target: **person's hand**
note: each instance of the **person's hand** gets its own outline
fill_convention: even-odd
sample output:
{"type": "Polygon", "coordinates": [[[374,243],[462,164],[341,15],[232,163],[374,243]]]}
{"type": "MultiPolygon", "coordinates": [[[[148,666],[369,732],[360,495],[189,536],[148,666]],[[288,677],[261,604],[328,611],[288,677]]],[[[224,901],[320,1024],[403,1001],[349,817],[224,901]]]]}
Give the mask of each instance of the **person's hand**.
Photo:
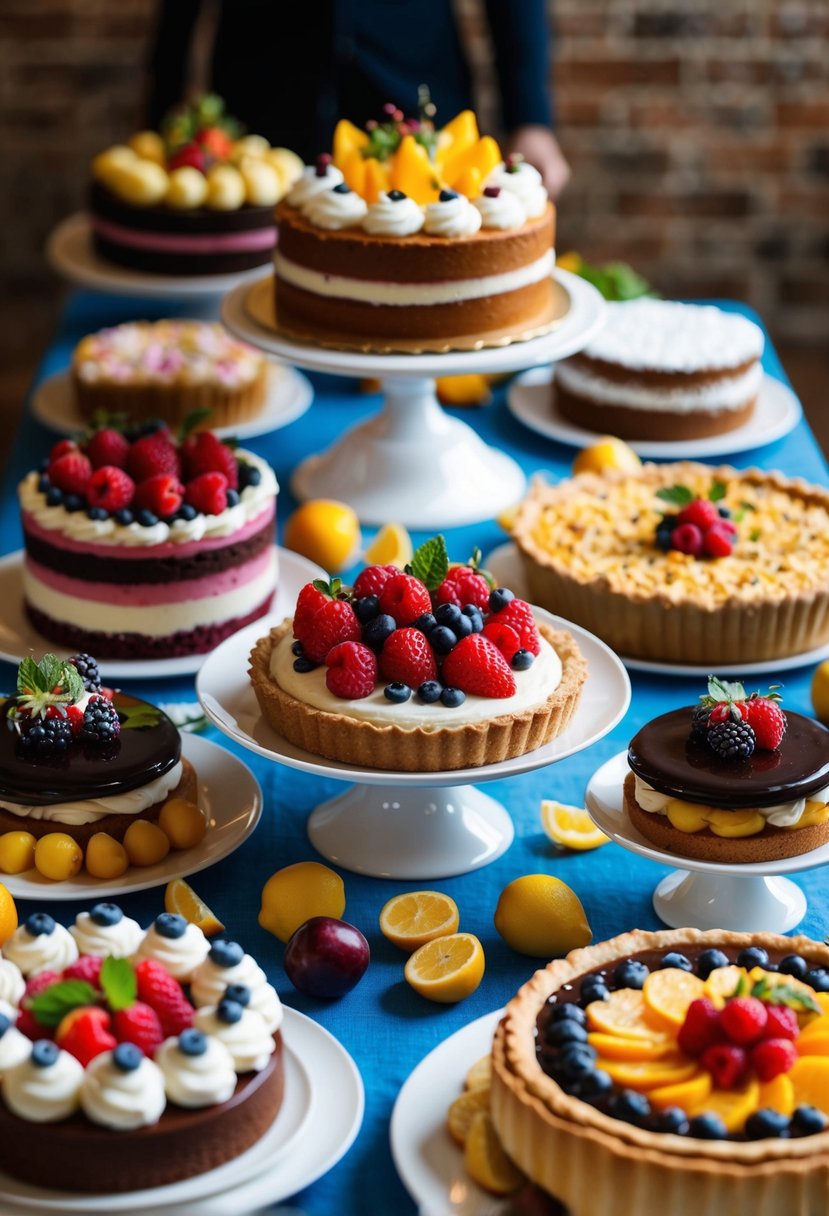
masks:
{"type": "Polygon", "coordinates": [[[570,175],[570,168],[552,131],[543,125],[527,125],[517,128],[511,133],[508,143],[508,152],[520,153],[526,161],[534,166],[541,174],[544,186],[553,200],[557,199],[568,182],[570,175]]]}

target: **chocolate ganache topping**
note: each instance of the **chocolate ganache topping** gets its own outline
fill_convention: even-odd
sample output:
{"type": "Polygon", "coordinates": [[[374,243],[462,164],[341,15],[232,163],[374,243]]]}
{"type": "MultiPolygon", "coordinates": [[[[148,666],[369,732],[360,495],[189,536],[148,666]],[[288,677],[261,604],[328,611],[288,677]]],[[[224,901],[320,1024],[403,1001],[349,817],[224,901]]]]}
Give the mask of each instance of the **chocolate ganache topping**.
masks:
{"type": "Polygon", "coordinates": [[[628,752],[628,762],[635,775],[659,792],[682,800],[725,809],[738,809],[771,806],[808,796],[829,785],[829,730],[820,723],[797,713],[786,712],[787,730],[780,747],[773,751],[755,751],[749,758],[723,759],[702,742],[689,738],[689,727],[695,707],[685,707],[660,716],[644,726],[631,741],[628,752]]]}

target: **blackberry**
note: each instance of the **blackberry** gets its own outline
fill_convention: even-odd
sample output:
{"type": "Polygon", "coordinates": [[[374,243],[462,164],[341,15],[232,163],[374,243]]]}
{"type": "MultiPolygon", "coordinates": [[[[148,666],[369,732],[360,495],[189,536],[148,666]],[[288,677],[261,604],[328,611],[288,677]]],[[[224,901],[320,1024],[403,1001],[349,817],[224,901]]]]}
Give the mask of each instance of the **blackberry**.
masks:
{"type": "Polygon", "coordinates": [[[742,721],[738,722],[728,720],[718,724],[711,728],[707,736],[708,744],[717,755],[724,759],[747,759],[754,753],[756,740],[754,731],[748,723],[742,721]]]}
{"type": "Polygon", "coordinates": [[[83,681],[84,689],[88,692],[100,693],[102,685],[99,669],[96,660],[90,655],[86,653],[80,653],[73,656],[70,661],[77,670],[83,681]]]}
{"type": "Polygon", "coordinates": [[[85,742],[112,742],[119,736],[121,727],[117,712],[111,702],[105,698],[98,698],[89,702],[84,712],[83,723],[80,733],[81,740],[85,742]]]}
{"type": "Polygon", "coordinates": [[[63,717],[34,719],[32,725],[19,736],[18,747],[19,751],[26,756],[37,757],[60,754],[68,750],[72,742],[72,727],[68,719],[63,717]]]}
{"type": "Polygon", "coordinates": [[[700,743],[705,743],[708,739],[710,709],[703,706],[697,706],[692,714],[690,736],[693,741],[700,743]]]}

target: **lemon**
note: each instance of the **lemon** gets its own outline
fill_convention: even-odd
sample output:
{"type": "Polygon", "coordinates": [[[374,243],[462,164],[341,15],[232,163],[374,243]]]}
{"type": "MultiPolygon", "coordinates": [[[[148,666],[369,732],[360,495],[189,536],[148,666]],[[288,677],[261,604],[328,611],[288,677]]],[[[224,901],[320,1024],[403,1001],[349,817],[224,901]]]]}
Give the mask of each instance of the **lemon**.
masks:
{"type": "Polygon", "coordinates": [[[813,708],[818,719],[825,724],[829,726],[829,658],[816,667],[811,685],[811,699],[813,708]]]}
{"type": "Polygon", "coordinates": [[[574,251],[569,251],[556,257],[556,266],[560,268],[577,274],[583,265],[583,260],[580,254],[574,251]]]}
{"type": "Polygon", "coordinates": [[[198,926],[206,936],[211,936],[222,931],[225,926],[187,882],[177,877],[168,883],[164,893],[164,907],[167,912],[180,915],[187,921],[198,926]]]}
{"type": "Polygon", "coordinates": [[[526,1180],[524,1175],[507,1155],[502,1146],[489,1111],[481,1111],[476,1114],[470,1124],[464,1148],[464,1165],[473,1180],[490,1193],[499,1196],[509,1195],[518,1190],[526,1180]]]}
{"type": "Polygon", "coordinates": [[[352,508],[341,502],[325,499],[315,499],[302,504],[289,518],[285,526],[284,541],[286,547],[302,555],[324,568],[328,573],[338,573],[353,564],[360,547],[361,535],[358,517],[352,508]]]}
{"type": "Polygon", "coordinates": [[[455,1003],[466,998],[477,989],[483,977],[485,966],[484,952],[480,942],[473,934],[457,933],[436,939],[423,945],[412,954],[405,965],[404,974],[406,980],[415,991],[430,1000],[446,1004],[455,1003]]]}
{"type": "Polygon", "coordinates": [[[4,944],[12,935],[18,927],[18,914],[14,899],[9,891],[4,885],[0,883],[0,945],[4,944]]]}
{"type": "Polygon", "coordinates": [[[388,940],[410,953],[428,942],[440,937],[455,933],[459,924],[459,910],[454,900],[442,893],[434,891],[417,891],[396,896],[389,900],[381,910],[379,921],[381,931],[388,940]]]}
{"type": "Polygon", "coordinates": [[[535,957],[550,957],[566,955],[570,950],[588,945],[593,936],[581,903],[572,889],[555,877],[545,874],[530,874],[515,879],[504,888],[499,897],[494,918],[495,927],[510,947],[520,953],[535,957]]]}
{"type": "Polygon", "coordinates": [[[365,563],[375,565],[393,565],[401,569],[413,559],[413,545],[408,532],[402,525],[395,523],[388,523],[379,531],[364,553],[365,563]]]}
{"type": "Polygon", "coordinates": [[[343,881],[335,871],[320,863],[307,861],[293,864],[276,871],[267,881],[262,891],[261,904],[258,920],[260,926],[272,933],[283,942],[287,942],[298,927],[313,917],[322,916],[341,919],[345,909],[345,891],[343,881]]]}
{"type": "Polygon", "coordinates": [[[595,826],[586,809],[562,804],[553,800],[541,800],[541,821],[547,835],[557,844],[576,851],[585,851],[597,848],[609,842],[609,838],[595,826]]]}
{"type": "Polygon", "coordinates": [[[457,376],[439,377],[436,382],[436,389],[438,400],[445,405],[486,405],[492,400],[488,378],[479,374],[466,374],[457,376]]]}
{"type": "Polygon", "coordinates": [[[573,463],[572,469],[573,475],[588,472],[600,474],[612,470],[634,472],[641,467],[641,460],[634,450],[622,440],[611,436],[605,436],[595,443],[579,452],[573,463]]]}

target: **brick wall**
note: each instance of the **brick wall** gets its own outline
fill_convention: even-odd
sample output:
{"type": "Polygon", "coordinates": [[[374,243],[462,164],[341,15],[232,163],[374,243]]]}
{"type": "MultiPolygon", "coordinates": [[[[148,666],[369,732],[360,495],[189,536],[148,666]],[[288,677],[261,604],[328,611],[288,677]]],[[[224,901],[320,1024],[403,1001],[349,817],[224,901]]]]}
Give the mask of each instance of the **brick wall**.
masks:
{"type": "MultiPolygon", "coordinates": [[[[556,81],[560,139],[573,167],[573,181],[561,203],[560,248],[577,248],[592,259],[627,258],[668,294],[737,296],[758,307],[780,338],[817,342],[829,332],[829,63],[829,2],[820,0],[556,0],[552,5],[557,33],[556,81]]],[[[153,0],[3,0],[0,34],[0,252],[10,288],[19,297],[40,290],[48,275],[41,257],[42,240],[55,221],[81,203],[88,158],[134,126],[140,102],[142,56],[153,0]]],[[[471,40],[484,113],[493,111],[487,45],[481,26],[479,0],[457,0],[471,40]]]]}

